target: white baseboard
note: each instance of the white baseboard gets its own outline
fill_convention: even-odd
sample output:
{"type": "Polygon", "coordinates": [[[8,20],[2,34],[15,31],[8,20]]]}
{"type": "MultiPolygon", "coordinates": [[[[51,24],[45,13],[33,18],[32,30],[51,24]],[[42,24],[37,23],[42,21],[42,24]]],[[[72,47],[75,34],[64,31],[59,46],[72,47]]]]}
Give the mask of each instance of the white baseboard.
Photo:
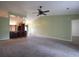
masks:
{"type": "Polygon", "coordinates": [[[55,39],[59,40],[70,41],[71,43],[72,39],[70,40],[63,39],[61,38],[48,36],[44,35],[34,34],[30,34],[30,36],[34,36],[47,38],[55,39]]]}
{"type": "Polygon", "coordinates": [[[0,39],[1,40],[11,40],[9,39],[0,39]]]}
{"type": "Polygon", "coordinates": [[[11,40],[8,38],[1,38],[0,40],[11,40]]]}

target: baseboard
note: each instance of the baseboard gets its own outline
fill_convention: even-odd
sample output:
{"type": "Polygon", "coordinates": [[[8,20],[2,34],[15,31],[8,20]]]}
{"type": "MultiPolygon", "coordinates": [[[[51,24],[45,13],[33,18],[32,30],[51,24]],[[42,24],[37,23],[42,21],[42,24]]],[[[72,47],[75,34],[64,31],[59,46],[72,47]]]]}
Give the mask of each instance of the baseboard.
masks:
{"type": "Polygon", "coordinates": [[[3,38],[1,39],[0,40],[11,40],[8,38],[3,38]]]}
{"type": "Polygon", "coordinates": [[[58,40],[69,41],[71,42],[73,40],[68,40],[56,37],[53,37],[44,35],[34,34],[30,34],[30,36],[34,36],[46,38],[57,39],[58,40]]]}
{"type": "Polygon", "coordinates": [[[8,39],[0,39],[1,40],[10,40],[8,39]]]}

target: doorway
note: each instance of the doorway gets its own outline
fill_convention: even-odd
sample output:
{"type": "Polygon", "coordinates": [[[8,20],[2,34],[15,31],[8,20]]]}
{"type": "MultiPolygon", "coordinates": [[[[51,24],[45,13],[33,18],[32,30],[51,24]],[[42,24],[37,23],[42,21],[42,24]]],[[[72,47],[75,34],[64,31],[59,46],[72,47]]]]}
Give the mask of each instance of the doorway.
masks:
{"type": "Polygon", "coordinates": [[[10,28],[10,39],[16,38],[25,37],[27,36],[27,32],[25,28],[26,28],[25,22],[25,18],[22,16],[11,14],[9,15],[10,19],[10,24],[9,22],[10,28]]]}
{"type": "Polygon", "coordinates": [[[79,19],[75,20],[72,20],[72,42],[77,43],[75,44],[79,44],[79,19]]]}

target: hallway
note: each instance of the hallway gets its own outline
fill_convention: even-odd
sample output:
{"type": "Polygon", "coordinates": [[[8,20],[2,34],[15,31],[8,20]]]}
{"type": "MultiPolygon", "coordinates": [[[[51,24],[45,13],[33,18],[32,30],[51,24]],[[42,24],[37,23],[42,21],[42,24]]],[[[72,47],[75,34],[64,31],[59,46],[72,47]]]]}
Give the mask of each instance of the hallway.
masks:
{"type": "Polygon", "coordinates": [[[66,42],[59,40],[47,38],[43,38],[34,36],[30,36],[26,39],[27,38],[20,38],[13,40],[4,41],[0,41],[0,56],[3,57],[75,57],[79,56],[79,46],[73,44],[68,42],[66,42]]]}

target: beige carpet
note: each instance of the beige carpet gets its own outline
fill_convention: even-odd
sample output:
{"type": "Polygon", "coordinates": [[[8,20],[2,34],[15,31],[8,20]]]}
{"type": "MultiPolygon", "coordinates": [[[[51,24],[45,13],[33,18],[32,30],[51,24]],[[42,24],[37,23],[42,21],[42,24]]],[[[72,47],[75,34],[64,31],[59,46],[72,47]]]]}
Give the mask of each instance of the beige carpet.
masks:
{"type": "Polygon", "coordinates": [[[79,46],[73,44],[69,42],[66,42],[55,39],[46,38],[40,37],[31,36],[27,38],[21,38],[15,39],[11,40],[13,39],[6,41],[0,41],[0,56],[3,57],[75,57],[73,56],[77,57],[75,56],[79,57],[79,46]]]}
{"type": "Polygon", "coordinates": [[[22,42],[26,40],[25,36],[24,38],[18,38],[7,40],[1,40],[0,42],[0,46],[5,46],[14,45],[14,44],[22,42]]]}

